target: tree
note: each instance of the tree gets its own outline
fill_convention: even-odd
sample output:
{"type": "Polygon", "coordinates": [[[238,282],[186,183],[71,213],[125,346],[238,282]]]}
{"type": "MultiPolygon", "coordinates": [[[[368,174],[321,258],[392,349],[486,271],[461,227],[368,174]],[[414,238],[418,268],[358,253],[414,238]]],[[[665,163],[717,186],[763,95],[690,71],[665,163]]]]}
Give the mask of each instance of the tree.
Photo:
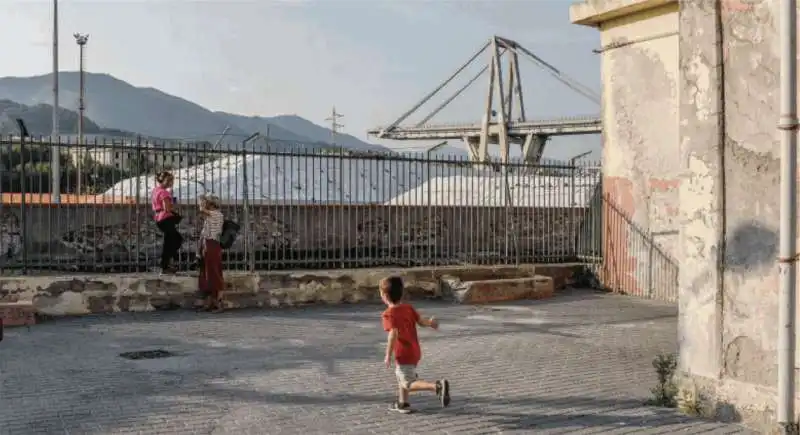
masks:
{"type": "Polygon", "coordinates": [[[132,156],[127,162],[127,166],[126,170],[131,176],[135,176],[149,173],[154,171],[155,167],[154,163],[144,155],[139,153],[132,156]]]}

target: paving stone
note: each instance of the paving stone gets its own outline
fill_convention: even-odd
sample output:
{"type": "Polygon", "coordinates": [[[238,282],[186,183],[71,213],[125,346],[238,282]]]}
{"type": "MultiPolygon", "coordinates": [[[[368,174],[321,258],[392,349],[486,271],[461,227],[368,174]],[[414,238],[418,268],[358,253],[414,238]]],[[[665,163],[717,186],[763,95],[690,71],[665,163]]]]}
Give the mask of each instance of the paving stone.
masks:
{"type": "Polygon", "coordinates": [[[655,380],[650,362],[656,354],[675,350],[676,309],[656,302],[579,292],[545,300],[489,306],[469,306],[429,302],[417,306],[424,315],[435,314],[442,322],[441,331],[422,330],[424,357],[418,372],[425,379],[451,378],[454,403],[442,411],[433,396],[418,396],[412,400],[419,413],[399,416],[386,411],[394,393],[394,375],[382,365],[384,335],[379,324],[380,305],[339,306],[228,312],[216,315],[185,312],[132,313],[65,319],[43,323],[31,329],[9,329],[0,347],[0,435],[56,434],[215,434],[386,434],[571,433],[713,434],[752,433],[741,427],[691,419],[670,410],[642,407],[655,380]],[[168,358],[131,360],[118,356],[122,352],[164,349],[177,355],[168,358]]]}

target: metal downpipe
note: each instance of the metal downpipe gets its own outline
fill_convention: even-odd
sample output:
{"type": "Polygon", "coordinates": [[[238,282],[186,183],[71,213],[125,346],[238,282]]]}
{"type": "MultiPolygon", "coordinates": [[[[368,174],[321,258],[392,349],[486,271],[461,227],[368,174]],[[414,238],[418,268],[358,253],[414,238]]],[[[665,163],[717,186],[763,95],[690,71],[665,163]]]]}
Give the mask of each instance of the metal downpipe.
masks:
{"type": "Polygon", "coordinates": [[[778,366],[778,409],[777,416],[782,434],[797,434],[798,428],[795,419],[795,371],[796,309],[796,269],[797,255],[796,251],[797,199],[797,131],[798,127],[797,108],[797,4],[796,0],[781,0],[779,13],[780,27],[780,114],[778,126],[781,138],[780,227],[779,280],[780,288],[779,297],[778,366]]]}

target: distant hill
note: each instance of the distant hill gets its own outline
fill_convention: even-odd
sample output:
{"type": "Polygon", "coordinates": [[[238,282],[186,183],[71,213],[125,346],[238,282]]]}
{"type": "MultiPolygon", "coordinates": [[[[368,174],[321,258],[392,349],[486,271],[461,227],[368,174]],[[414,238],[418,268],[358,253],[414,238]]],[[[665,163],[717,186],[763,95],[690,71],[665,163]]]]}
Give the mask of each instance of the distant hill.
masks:
{"type": "MultiPolygon", "coordinates": [[[[316,148],[330,148],[330,130],[297,116],[259,117],[249,117],[220,112],[214,112],[185,99],[165,93],[155,88],[137,87],[107,74],[86,73],[86,95],[87,103],[86,116],[92,120],[96,128],[131,132],[145,136],[198,141],[215,141],[226,127],[231,127],[223,143],[237,144],[252,133],[258,132],[265,136],[269,129],[270,149],[285,150],[316,148]]],[[[50,104],[52,100],[52,74],[31,77],[0,77],[0,98],[34,107],[43,104],[50,104]]],[[[60,86],[60,104],[67,109],[76,109],[79,95],[79,72],[61,72],[59,76],[60,86]]],[[[388,148],[367,143],[348,135],[337,136],[337,145],[353,150],[366,151],[391,152],[388,148]]],[[[72,127],[62,121],[62,133],[73,133],[72,127]]],[[[261,147],[266,146],[266,141],[260,141],[255,144],[261,147]]]]}
{"type": "MultiPolygon", "coordinates": [[[[30,106],[6,99],[0,99],[0,135],[18,135],[19,131],[16,121],[17,117],[22,119],[32,136],[50,135],[52,131],[52,106],[47,104],[39,104],[30,106]]],[[[102,128],[87,116],[84,120],[84,130],[87,135],[103,135],[119,137],[129,137],[136,134],[120,130],[102,128]]],[[[77,131],[79,115],[74,111],[62,108],[59,112],[59,125],[64,131],[71,132],[77,131]]]]}
{"type": "MultiPolygon", "coordinates": [[[[266,125],[270,125],[270,138],[279,137],[282,131],[297,132],[310,141],[320,143],[331,143],[333,139],[331,130],[313,123],[301,117],[294,115],[283,115],[271,117],[247,117],[221,112],[215,112],[221,116],[226,117],[232,123],[252,131],[263,131],[266,125]]],[[[354,150],[381,152],[390,151],[385,147],[368,143],[347,134],[336,134],[334,145],[354,150]]]]}

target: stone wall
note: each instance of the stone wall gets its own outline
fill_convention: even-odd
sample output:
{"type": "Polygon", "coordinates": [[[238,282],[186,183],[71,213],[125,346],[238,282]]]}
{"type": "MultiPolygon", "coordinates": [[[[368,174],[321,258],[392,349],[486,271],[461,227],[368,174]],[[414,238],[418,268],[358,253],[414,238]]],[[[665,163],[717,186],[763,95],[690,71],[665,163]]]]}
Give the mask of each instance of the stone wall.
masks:
{"type": "MultiPolygon", "coordinates": [[[[320,271],[278,272],[230,272],[225,275],[226,286],[223,296],[227,308],[291,307],[314,303],[327,304],[379,302],[378,285],[380,280],[389,275],[396,275],[403,278],[409,299],[439,299],[447,296],[441,280],[454,277],[461,281],[472,282],[490,279],[499,281],[494,287],[503,287],[503,281],[509,281],[512,292],[519,286],[518,282],[536,281],[533,294],[540,298],[542,292],[552,296],[554,280],[548,277],[533,278],[537,267],[529,265],[509,266],[484,266],[320,271]]],[[[136,312],[190,308],[197,302],[197,278],[188,275],[128,274],[97,274],[89,275],[27,277],[0,277],[0,303],[30,303],[39,315],[58,316],[136,312]]],[[[550,266],[549,271],[558,271],[562,275],[572,275],[575,268],[550,266]]]]}
{"type": "MultiPolygon", "coordinates": [[[[587,217],[587,208],[536,208],[350,205],[256,205],[245,211],[242,206],[225,206],[223,211],[228,217],[241,223],[244,230],[236,243],[226,254],[227,267],[241,269],[295,269],[478,263],[486,264],[550,262],[574,259],[578,236],[591,237],[595,234],[579,231],[587,217]]],[[[19,268],[25,262],[30,270],[114,271],[145,270],[156,265],[162,236],[153,222],[149,205],[36,205],[0,207],[0,267],[7,269],[19,268]]],[[[182,249],[188,263],[193,259],[200,224],[195,207],[183,206],[179,210],[185,218],[179,227],[187,240],[182,249]]]]}

